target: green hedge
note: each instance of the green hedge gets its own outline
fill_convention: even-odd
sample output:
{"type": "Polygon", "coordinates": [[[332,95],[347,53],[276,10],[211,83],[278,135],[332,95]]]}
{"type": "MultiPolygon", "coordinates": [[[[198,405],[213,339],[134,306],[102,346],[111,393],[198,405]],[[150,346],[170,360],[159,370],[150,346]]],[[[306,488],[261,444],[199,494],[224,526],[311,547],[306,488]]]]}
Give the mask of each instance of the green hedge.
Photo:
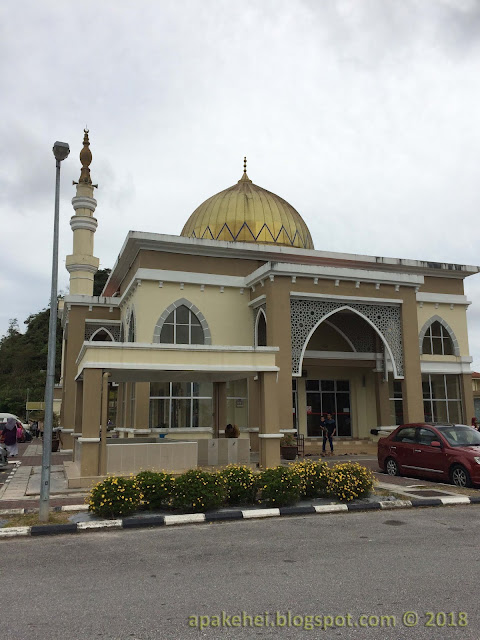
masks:
{"type": "Polygon", "coordinates": [[[260,474],[259,484],[260,488],[260,502],[264,503],[271,506],[286,506],[295,504],[299,499],[301,495],[301,481],[299,475],[290,468],[282,466],[267,469],[260,474]]]}
{"type": "Polygon", "coordinates": [[[221,507],[226,502],[226,483],[224,478],[218,473],[214,473],[193,469],[181,475],[175,479],[171,505],[175,509],[197,512],[202,512],[221,507]]]}
{"type": "Polygon", "coordinates": [[[219,472],[226,484],[226,500],[229,505],[239,505],[254,504],[258,488],[258,474],[255,474],[250,467],[242,465],[236,465],[232,464],[219,472]]]}
{"type": "Polygon", "coordinates": [[[139,508],[140,502],[143,496],[138,482],[136,478],[132,477],[127,478],[126,477],[110,477],[99,483],[92,489],[88,502],[90,511],[99,516],[111,518],[128,515],[139,508]]]}
{"type": "Polygon", "coordinates": [[[171,503],[174,486],[174,478],[172,474],[161,472],[144,471],[139,473],[136,477],[143,496],[143,504],[145,508],[152,510],[156,510],[169,507],[171,503]]]}
{"type": "Polygon", "coordinates": [[[300,498],[331,497],[341,501],[349,501],[367,496],[373,487],[374,476],[371,471],[357,463],[341,463],[329,468],[325,463],[308,460],[274,468],[257,473],[247,466],[230,465],[217,473],[193,469],[175,478],[170,474],[145,471],[132,478],[110,477],[93,487],[88,502],[90,511],[101,517],[111,517],[124,516],[139,509],[142,499],[144,508],[152,510],[170,508],[183,511],[202,512],[218,508],[224,505],[240,505],[255,504],[257,499],[263,505],[279,507],[295,504],[300,498]]]}

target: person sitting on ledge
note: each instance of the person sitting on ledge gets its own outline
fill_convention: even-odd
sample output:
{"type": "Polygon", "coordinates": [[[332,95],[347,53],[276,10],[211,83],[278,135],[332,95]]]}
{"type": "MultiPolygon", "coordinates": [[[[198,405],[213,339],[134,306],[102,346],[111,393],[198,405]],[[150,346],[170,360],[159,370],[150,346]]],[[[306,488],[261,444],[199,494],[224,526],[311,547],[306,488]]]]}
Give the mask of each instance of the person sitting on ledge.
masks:
{"type": "Polygon", "coordinates": [[[228,423],[225,429],[225,437],[228,438],[238,438],[240,434],[240,432],[237,426],[228,423]]]}

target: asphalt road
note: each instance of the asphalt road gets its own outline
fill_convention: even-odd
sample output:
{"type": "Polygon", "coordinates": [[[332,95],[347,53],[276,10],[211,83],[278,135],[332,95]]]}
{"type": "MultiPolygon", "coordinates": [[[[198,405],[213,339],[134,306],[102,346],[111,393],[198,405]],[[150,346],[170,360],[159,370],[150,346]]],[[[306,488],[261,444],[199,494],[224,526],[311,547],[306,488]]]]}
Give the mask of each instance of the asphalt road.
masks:
{"type": "MultiPolygon", "coordinates": [[[[3,640],[95,640],[182,640],[186,638],[327,638],[424,639],[453,638],[477,640],[480,634],[478,577],[480,573],[479,526],[480,507],[471,506],[402,511],[361,513],[152,529],[115,531],[0,541],[2,604],[0,636],[3,640]],[[219,616],[224,610],[227,616],[246,613],[244,619],[226,618],[227,628],[188,628],[189,616],[219,616]],[[310,630],[307,615],[330,616],[311,621],[322,625],[310,630]],[[395,627],[379,627],[388,622],[380,616],[395,616],[395,627]],[[405,627],[401,617],[409,611],[408,622],[416,626],[405,627]],[[244,628],[227,627],[233,623],[246,623],[244,628]],[[291,614],[290,623],[300,626],[288,628],[288,610],[291,614]],[[270,626],[277,621],[285,626],[270,626]],[[364,628],[360,624],[378,625],[364,628]]],[[[190,618],[191,624],[200,624],[200,619],[190,618]]]]}

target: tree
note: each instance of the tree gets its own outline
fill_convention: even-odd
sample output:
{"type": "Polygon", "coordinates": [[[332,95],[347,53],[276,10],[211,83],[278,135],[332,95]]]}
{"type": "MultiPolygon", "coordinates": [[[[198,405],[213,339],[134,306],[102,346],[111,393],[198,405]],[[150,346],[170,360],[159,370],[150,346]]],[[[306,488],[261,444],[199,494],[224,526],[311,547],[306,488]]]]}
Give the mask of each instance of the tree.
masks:
{"type": "Polygon", "coordinates": [[[105,269],[99,270],[95,273],[94,277],[94,281],[93,296],[100,296],[106,283],[111,272],[111,269],[107,268],[105,269]]]}
{"type": "MultiPolygon", "coordinates": [[[[25,406],[27,391],[29,391],[29,401],[44,401],[48,348],[48,330],[50,311],[46,308],[39,312],[31,315],[25,320],[26,330],[24,334],[20,333],[17,320],[11,321],[7,332],[0,340],[0,412],[10,412],[21,416],[25,414],[25,406]]],[[[59,381],[60,374],[62,339],[61,322],[57,322],[56,368],[55,377],[59,381]]]]}

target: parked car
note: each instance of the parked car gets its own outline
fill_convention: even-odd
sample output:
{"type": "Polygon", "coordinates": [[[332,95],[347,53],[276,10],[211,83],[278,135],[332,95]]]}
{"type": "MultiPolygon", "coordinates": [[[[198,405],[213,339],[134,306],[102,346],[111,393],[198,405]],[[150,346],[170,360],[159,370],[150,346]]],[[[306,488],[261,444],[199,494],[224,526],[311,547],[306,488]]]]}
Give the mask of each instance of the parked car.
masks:
{"type": "Polygon", "coordinates": [[[9,413],[0,413],[0,431],[4,427],[6,423],[8,418],[13,418],[23,426],[23,428],[28,430],[29,426],[28,424],[24,423],[22,423],[22,420],[17,416],[13,414],[9,413]]]}
{"type": "Polygon", "coordinates": [[[461,487],[469,487],[473,485],[480,485],[480,433],[469,425],[430,423],[402,424],[388,436],[379,440],[377,454],[380,468],[389,475],[402,475],[446,481],[461,487]]]}

